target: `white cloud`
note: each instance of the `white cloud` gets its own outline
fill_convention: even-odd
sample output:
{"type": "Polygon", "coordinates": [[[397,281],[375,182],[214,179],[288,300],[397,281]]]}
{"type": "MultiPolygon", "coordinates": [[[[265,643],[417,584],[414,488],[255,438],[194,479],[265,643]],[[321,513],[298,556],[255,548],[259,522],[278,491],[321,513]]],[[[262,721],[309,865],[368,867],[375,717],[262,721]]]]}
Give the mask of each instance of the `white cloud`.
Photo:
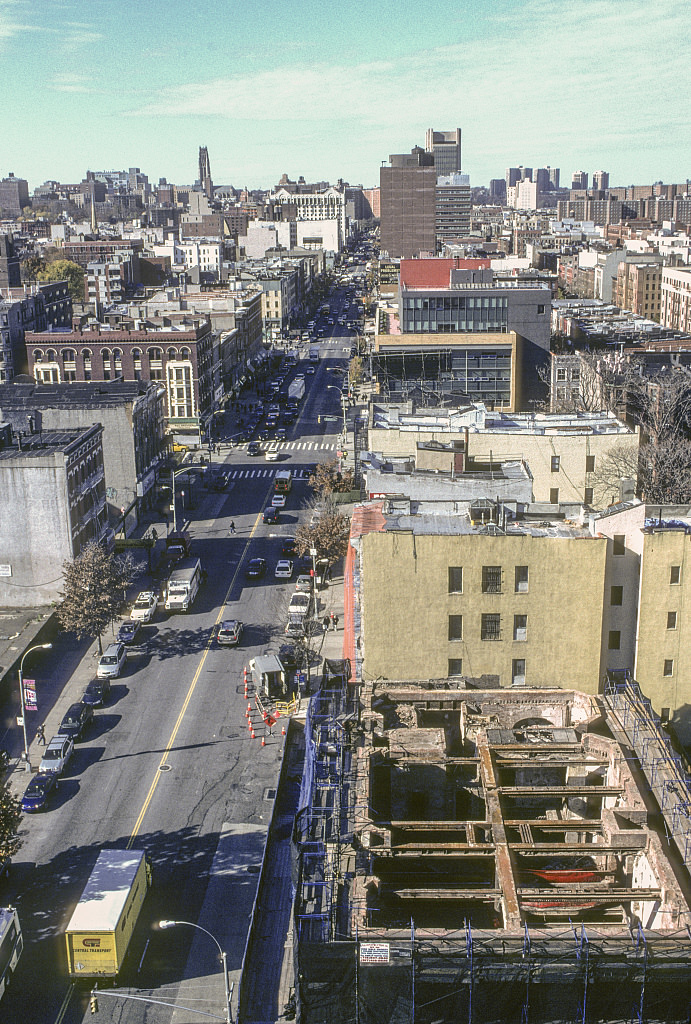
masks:
{"type": "Polygon", "coordinates": [[[53,76],[50,82],[53,89],[60,92],[79,93],[86,93],[91,91],[90,87],[91,81],[89,77],[82,75],[70,73],[61,73],[53,76]]]}

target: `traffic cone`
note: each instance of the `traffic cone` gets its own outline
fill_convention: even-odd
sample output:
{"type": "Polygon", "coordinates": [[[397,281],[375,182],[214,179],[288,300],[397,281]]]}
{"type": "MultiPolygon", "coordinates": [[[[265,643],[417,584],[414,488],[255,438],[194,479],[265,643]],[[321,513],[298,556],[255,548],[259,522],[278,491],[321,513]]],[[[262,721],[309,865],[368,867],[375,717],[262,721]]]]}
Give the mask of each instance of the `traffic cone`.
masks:
{"type": "Polygon", "coordinates": [[[250,732],[250,738],[253,740],[255,738],[255,734],[253,729],[251,729],[250,732]]]}
{"type": "Polygon", "coordinates": [[[286,734],[285,726],[282,726],[281,733],[281,734],[284,738],[286,734]]]}
{"type": "Polygon", "coordinates": [[[267,746],[266,745],[265,737],[263,736],[262,735],[261,746],[263,747],[267,746]]]}
{"type": "Polygon", "coordinates": [[[248,720],[249,718],[249,706],[248,706],[245,713],[245,716],[248,720]]]}

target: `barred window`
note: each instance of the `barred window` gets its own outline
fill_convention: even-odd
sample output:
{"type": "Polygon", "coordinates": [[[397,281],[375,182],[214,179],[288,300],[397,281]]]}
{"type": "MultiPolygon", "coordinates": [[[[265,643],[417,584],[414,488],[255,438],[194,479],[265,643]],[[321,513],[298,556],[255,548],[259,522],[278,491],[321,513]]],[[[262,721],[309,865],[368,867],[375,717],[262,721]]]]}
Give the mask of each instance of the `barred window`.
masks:
{"type": "Polygon", "coordinates": [[[490,614],[482,614],[481,625],[481,640],[500,640],[500,614],[488,613],[490,614]]]}
{"type": "Polygon", "coordinates": [[[483,566],[482,571],[482,593],[492,593],[496,594],[502,592],[502,573],[501,566],[483,566]]]}

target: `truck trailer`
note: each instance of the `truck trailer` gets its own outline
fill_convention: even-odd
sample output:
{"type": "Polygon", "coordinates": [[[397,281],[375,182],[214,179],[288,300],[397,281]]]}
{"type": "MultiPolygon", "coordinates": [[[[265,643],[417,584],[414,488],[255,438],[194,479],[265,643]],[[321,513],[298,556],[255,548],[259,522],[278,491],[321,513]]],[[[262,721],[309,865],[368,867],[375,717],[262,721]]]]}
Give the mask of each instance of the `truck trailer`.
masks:
{"type": "Polygon", "coordinates": [[[23,950],[23,937],[16,909],[12,907],[0,908],[0,1000],[9,985],[23,950]]]}
{"type": "Polygon", "coordinates": [[[185,558],[174,567],[166,584],[165,609],[169,611],[178,611],[187,612],[195,599],[202,581],[202,567],[199,558],[185,558]]]}
{"type": "Polygon", "coordinates": [[[305,382],[303,378],[295,379],[289,384],[288,391],[288,398],[299,402],[303,397],[305,392],[305,382]]]}
{"type": "Polygon", "coordinates": [[[121,969],[146,895],[151,883],[151,869],[143,850],[102,850],[65,931],[67,953],[68,973],[74,978],[116,977],[121,969]]]}

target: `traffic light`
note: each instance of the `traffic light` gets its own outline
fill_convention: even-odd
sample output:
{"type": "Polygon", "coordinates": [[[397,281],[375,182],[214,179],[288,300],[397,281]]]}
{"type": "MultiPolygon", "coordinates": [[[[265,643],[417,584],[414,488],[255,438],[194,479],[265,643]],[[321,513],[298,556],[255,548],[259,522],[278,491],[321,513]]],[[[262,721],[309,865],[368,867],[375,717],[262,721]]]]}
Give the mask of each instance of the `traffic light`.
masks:
{"type": "Polygon", "coordinates": [[[96,995],[93,992],[90,997],[90,1010],[92,1015],[97,1013],[99,1008],[98,1005],[98,1000],[96,995]]]}

